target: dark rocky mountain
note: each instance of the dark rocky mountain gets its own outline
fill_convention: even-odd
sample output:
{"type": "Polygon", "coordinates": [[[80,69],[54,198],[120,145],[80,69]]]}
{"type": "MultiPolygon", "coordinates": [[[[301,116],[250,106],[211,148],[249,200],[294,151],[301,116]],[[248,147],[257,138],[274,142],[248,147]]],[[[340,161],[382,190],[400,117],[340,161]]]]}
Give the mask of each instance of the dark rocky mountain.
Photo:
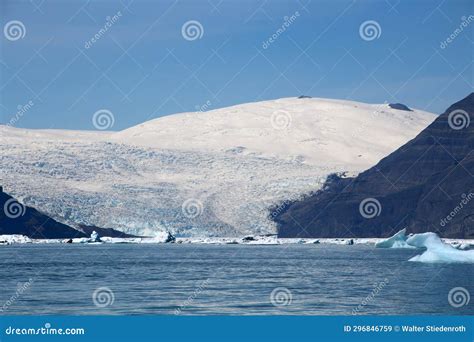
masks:
{"type": "Polygon", "coordinates": [[[81,237],[86,237],[86,234],[73,228],[58,222],[33,208],[25,206],[4,192],[0,185],[0,234],[18,234],[25,235],[31,238],[40,239],[72,238],[81,237]]]}
{"type": "Polygon", "coordinates": [[[329,177],[323,189],[301,201],[293,202],[274,214],[274,218],[278,225],[278,233],[280,237],[389,237],[402,228],[407,227],[408,232],[417,233],[430,231],[438,233],[441,237],[462,238],[474,238],[474,92],[464,99],[452,105],[430,125],[412,140],[382,160],[376,165],[354,178],[342,178],[336,175],[329,177]]]}

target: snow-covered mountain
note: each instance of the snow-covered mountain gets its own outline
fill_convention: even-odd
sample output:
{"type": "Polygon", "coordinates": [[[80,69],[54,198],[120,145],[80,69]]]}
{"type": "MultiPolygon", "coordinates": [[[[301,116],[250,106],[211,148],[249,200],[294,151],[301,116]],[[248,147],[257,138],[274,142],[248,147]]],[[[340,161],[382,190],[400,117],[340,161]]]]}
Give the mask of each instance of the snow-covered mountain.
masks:
{"type": "Polygon", "coordinates": [[[287,198],[294,199],[320,188],[329,174],[339,171],[354,175],[371,166],[415,136],[436,118],[433,114],[415,110],[409,111],[394,109],[385,104],[377,105],[337,100],[302,98],[286,98],[276,100],[245,104],[206,112],[177,114],[153,120],[120,132],[92,132],[53,130],[29,130],[0,126],[0,159],[1,181],[7,191],[25,203],[38,209],[65,223],[91,225],[114,228],[136,235],[152,235],[158,231],[170,230],[173,234],[192,236],[240,236],[246,234],[276,233],[275,225],[268,217],[268,207],[287,198]]]}

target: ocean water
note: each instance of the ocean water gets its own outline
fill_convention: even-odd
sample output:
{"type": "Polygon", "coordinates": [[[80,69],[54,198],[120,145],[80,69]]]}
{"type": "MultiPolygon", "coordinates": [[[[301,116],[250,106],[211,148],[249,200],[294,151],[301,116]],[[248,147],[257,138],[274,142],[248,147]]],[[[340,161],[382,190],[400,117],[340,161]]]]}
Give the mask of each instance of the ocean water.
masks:
{"type": "Polygon", "coordinates": [[[474,296],[474,264],[427,264],[408,262],[409,258],[421,252],[414,250],[377,249],[368,245],[341,246],[337,245],[278,245],[274,246],[165,244],[141,245],[122,244],[82,245],[58,244],[26,244],[20,245],[0,246],[0,315],[55,314],[91,315],[112,314],[120,315],[131,314],[228,315],[293,315],[410,314],[440,314],[461,315],[474,314],[474,298],[460,307],[450,304],[449,292],[454,288],[461,287],[474,296]]]}

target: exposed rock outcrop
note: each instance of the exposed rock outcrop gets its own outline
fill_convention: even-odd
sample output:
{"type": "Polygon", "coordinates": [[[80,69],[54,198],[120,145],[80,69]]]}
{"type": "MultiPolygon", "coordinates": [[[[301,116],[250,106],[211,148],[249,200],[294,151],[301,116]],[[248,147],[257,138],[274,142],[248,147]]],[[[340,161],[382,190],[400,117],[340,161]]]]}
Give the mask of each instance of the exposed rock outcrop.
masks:
{"type": "Polygon", "coordinates": [[[382,160],[376,165],[354,178],[345,178],[331,177],[323,190],[308,198],[291,204],[275,218],[280,237],[388,237],[406,226],[410,233],[437,232],[441,237],[462,238],[474,238],[474,92],[464,99],[452,105],[430,125],[415,138],[382,160]]]}
{"type": "Polygon", "coordinates": [[[58,222],[33,208],[23,205],[14,198],[3,192],[2,186],[0,189],[0,234],[18,234],[27,236],[30,238],[43,239],[75,238],[86,237],[86,234],[64,224],[58,222]]]}

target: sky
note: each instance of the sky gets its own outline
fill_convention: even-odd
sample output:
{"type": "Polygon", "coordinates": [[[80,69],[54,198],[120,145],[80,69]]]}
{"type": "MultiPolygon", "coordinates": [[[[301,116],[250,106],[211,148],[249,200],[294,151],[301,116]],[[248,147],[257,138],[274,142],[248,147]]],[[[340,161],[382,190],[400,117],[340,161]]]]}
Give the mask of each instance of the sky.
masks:
{"type": "Polygon", "coordinates": [[[371,103],[400,102],[412,107],[438,113],[473,91],[474,19],[474,3],[469,0],[391,0],[367,1],[337,0],[321,1],[311,0],[274,1],[226,0],[160,1],[136,0],[94,1],[2,0],[0,6],[2,34],[0,56],[0,123],[25,128],[53,128],[93,130],[98,128],[93,118],[95,113],[107,111],[114,119],[98,129],[121,130],[151,119],[175,113],[214,109],[243,103],[303,95],[352,100],[371,103]]]}

